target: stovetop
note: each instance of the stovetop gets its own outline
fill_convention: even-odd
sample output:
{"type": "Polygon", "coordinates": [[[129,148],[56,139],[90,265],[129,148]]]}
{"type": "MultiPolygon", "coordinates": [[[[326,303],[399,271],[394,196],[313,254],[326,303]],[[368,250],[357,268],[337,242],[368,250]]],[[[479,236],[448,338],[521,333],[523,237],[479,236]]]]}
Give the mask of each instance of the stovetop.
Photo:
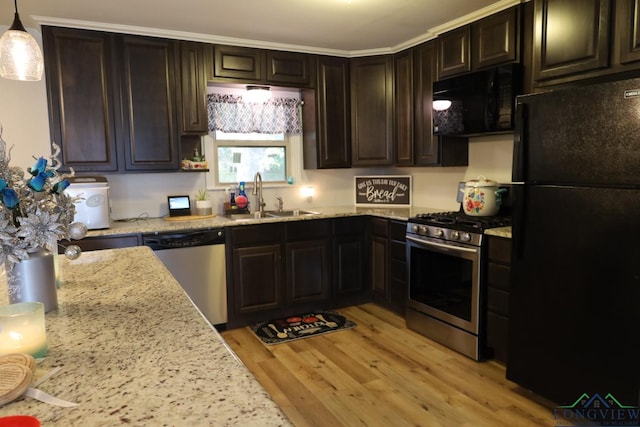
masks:
{"type": "Polygon", "coordinates": [[[470,216],[461,211],[455,212],[451,212],[443,212],[419,214],[409,219],[410,223],[425,225],[429,225],[446,229],[470,232],[479,233],[483,233],[486,229],[495,228],[512,225],[510,216],[470,216]]]}

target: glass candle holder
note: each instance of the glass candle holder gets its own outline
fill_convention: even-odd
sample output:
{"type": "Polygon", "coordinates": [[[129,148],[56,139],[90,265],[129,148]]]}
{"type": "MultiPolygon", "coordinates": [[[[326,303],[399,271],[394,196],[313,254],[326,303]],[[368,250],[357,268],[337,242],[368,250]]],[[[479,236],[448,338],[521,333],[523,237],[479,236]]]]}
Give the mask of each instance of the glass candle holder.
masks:
{"type": "Polygon", "coordinates": [[[0,355],[19,353],[29,354],[36,358],[43,357],[47,354],[47,349],[44,306],[41,302],[22,302],[19,303],[0,306],[0,355]]]}

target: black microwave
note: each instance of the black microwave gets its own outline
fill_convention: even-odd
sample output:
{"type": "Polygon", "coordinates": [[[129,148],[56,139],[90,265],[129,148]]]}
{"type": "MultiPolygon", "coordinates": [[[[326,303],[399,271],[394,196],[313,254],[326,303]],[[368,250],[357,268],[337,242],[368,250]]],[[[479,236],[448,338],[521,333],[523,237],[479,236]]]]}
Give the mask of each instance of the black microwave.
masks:
{"type": "Polygon", "coordinates": [[[433,84],[433,113],[434,135],[448,135],[471,136],[492,133],[503,133],[513,131],[514,123],[515,97],[521,94],[522,80],[522,73],[520,64],[509,64],[485,70],[478,71],[438,81],[433,84]]]}

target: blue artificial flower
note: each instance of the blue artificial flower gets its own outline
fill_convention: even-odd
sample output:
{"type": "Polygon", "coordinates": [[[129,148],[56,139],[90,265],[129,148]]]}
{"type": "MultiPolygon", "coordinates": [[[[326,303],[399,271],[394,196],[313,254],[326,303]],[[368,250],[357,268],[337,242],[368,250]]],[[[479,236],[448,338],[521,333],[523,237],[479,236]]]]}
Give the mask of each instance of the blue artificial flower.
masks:
{"type": "Polygon", "coordinates": [[[46,173],[45,172],[41,172],[30,180],[29,179],[28,185],[30,188],[37,192],[41,192],[43,189],[47,179],[48,178],[46,173]]]}
{"type": "Polygon", "coordinates": [[[53,185],[53,191],[58,194],[61,194],[70,184],[68,180],[66,179],[64,179],[53,185]]]}
{"type": "Polygon", "coordinates": [[[2,191],[7,187],[7,183],[4,179],[0,177],[0,191],[2,191]]]}
{"type": "Polygon", "coordinates": [[[18,204],[19,203],[19,199],[17,194],[13,189],[9,188],[4,188],[0,193],[3,202],[7,208],[11,209],[15,208],[18,204]]]}
{"type": "Polygon", "coordinates": [[[33,176],[36,176],[44,172],[45,172],[47,164],[47,160],[42,157],[40,157],[36,162],[36,163],[33,168],[30,168],[29,171],[33,176]]]}

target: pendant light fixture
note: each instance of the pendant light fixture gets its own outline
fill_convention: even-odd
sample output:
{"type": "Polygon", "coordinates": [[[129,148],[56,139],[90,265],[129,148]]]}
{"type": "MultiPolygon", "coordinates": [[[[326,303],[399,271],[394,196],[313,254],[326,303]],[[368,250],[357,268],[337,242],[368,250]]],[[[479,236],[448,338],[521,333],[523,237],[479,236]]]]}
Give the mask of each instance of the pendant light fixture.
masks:
{"type": "Polygon", "coordinates": [[[17,7],[17,0],[14,0],[15,8],[15,14],[12,26],[4,33],[0,39],[0,76],[7,79],[27,81],[34,81],[41,80],[44,66],[42,53],[38,44],[34,38],[27,32],[20,20],[17,7]]]}

